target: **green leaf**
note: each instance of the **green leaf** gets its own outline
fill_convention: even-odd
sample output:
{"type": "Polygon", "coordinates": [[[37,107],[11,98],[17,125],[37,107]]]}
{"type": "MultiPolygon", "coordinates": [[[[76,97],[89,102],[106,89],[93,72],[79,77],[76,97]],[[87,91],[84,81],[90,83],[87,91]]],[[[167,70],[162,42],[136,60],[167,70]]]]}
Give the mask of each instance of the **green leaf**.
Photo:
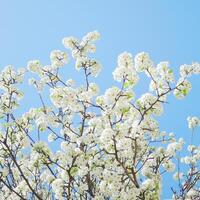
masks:
{"type": "Polygon", "coordinates": [[[188,92],[187,89],[183,89],[182,92],[183,95],[186,96],[188,92]]]}
{"type": "Polygon", "coordinates": [[[127,88],[133,85],[135,83],[133,81],[129,80],[127,80],[124,84],[124,88],[127,88]]]}
{"type": "Polygon", "coordinates": [[[130,109],[130,107],[126,108],[124,108],[121,110],[122,114],[123,114],[127,113],[130,109]]]}
{"type": "Polygon", "coordinates": [[[73,177],[77,172],[78,170],[78,167],[73,167],[70,172],[73,177]]]}

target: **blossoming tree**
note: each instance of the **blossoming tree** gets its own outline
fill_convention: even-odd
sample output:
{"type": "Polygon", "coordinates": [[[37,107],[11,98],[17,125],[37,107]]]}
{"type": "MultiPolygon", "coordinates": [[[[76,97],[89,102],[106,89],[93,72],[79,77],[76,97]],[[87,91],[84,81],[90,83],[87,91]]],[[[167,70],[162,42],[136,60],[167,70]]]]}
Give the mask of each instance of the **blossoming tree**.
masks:
{"type": "MultiPolygon", "coordinates": [[[[199,165],[200,155],[200,148],[192,144],[188,146],[188,155],[181,158],[178,152],[182,150],[184,143],[183,138],[177,139],[173,133],[167,133],[160,130],[158,122],[155,118],[163,113],[163,105],[170,93],[174,93],[176,98],[181,99],[185,97],[191,89],[191,85],[188,79],[191,74],[200,74],[200,66],[197,62],[190,65],[180,65],[180,78],[175,82],[173,72],[169,67],[168,62],[162,62],[155,66],[147,53],[141,52],[134,57],[129,53],[125,52],[119,55],[116,68],[113,73],[114,80],[121,82],[121,87],[112,87],[107,89],[103,95],[98,96],[98,87],[94,82],[90,82],[90,76],[96,77],[101,69],[100,63],[91,57],[89,53],[94,53],[96,49],[94,42],[100,38],[98,31],[90,32],[80,40],[73,37],[64,38],[63,43],[66,48],[70,49],[75,60],[75,66],[78,71],[83,69],[85,84],[77,87],[73,80],[63,80],[60,75],[60,70],[68,61],[68,54],[59,50],[51,51],[50,65],[42,66],[39,60],[28,61],[27,69],[20,69],[16,70],[9,65],[0,73],[0,86],[1,90],[0,103],[1,128],[0,133],[0,199],[17,200],[25,200],[29,199],[38,200],[68,199],[123,200],[156,200],[161,198],[162,190],[172,190],[172,199],[198,199],[200,195],[199,183],[200,177],[199,165]],[[18,89],[26,73],[34,73],[36,78],[32,78],[28,81],[37,89],[42,106],[38,108],[32,108],[21,116],[16,116],[15,111],[19,106],[19,100],[23,97],[23,93],[18,89]],[[138,82],[140,73],[145,73],[150,79],[149,91],[136,100],[133,89],[138,82]],[[162,188],[163,174],[173,172],[173,176],[177,183],[177,187],[171,188],[162,188]],[[43,91],[49,89],[50,104],[45,103],[43,91]],[[184,169],[188,169],[187,173],[181,171],[181,165],[185,165],[184,169]],[[41,140],[41,133],[47,136],[47,140],[41,140]]],[[[196,117],[188,117],[189,126],[193,131],[196,126],[200,125],[200,120],[196,117]]]]}

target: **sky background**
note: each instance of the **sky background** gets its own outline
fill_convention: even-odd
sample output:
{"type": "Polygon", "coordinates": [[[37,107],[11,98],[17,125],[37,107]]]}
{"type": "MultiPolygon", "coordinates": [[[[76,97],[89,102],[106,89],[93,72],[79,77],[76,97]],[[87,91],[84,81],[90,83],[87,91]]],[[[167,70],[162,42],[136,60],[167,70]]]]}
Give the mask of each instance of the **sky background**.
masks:
{"type": "MultiPolygon", "coordinates": [[[[98,30],[101,34],[101,40],[97,42],[97,52],[95,56],[103,64],[103,69],[96,82],[100,85],[102,94],[107,88],[116,83],[112,79],[112,72],[116,66],[116,62],[118,54],[124,51],[130,52],[134,55],[139,52],[144,51],[148,52],[155,63],[162,61],[169,61],[171,68],[175,71],[177,78],[180,64],[189,64],[195,61],[200,62],[200,14],[199,10],[200,6],[200,1],[196,0],[137,0],[66,0],[49,1],[45,0],[34,0],[30,1],[24,0],[0,0],[0,69],[9,64],[17,67],[25,67],[28,61],[34,59],[40,59],[44,65],[49,64],[49,55],[51,50],[58,49],[64,50],[61,42],[63,37],[72,35],[77,37],[81,37],[88,32],[98,30]]],[[[165,114],[159,119],[161,130],[172,131],[179,137],[183,137],[188,141],[190,135],[186,120],[189,115],[194,116],[200,116],[200,109],[199,105],[200,99],[200,77],[195,76],[190,79],[193,85],[192,91],[184,100],[178,101],[171,95],[168,100],[170,102],[165,107],[165,114]]],[[[38,99],[37,92],[29,87],[23,87],[27,95],[23,101],[23,109],[26,110],[31,105],[37,104],[38,99]]],[[[72,61],[71,64],[67,65],[64,77],[69,78],[73,78],[78,81],[82,78],[81,73],[75,72],[72,61]]],[[[140,82],[136,90],[137,97],[148,89],[148,84],[146,80],[140,82]]],[[[163,189],[163,198],[169,197],[171,179],[167,177],[163,189]]],[[[199,145],[200,138],[196,132],[195,141],[199,145]]]]}

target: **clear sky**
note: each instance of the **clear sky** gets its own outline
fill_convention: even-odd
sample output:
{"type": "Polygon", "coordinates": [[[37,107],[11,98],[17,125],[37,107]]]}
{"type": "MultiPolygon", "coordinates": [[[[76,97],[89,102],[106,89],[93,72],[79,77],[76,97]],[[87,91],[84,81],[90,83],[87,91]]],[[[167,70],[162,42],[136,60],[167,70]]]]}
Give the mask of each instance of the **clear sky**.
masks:
{"type": "MultiPolygon", "coordinates": [[[[64,50],[61,42],[63,37],[72,35],[80,37],[90,31],[97,30],[102,34],[101,39],[97,44],[97,52],[95,57],[99,59],[103,65],[103,69],[97,80],[101,87],[101,93],[108,87],[114,84],[111,74],[116,65],[117,55],[125,50],[135,54],[142,51],[148,51],[155,63],[166,60],[170,61],[171,66],[178,75],[179,65],[185,63],[189,64],[194,61],[200,62],[200,14],[199,10],[200,6],[200,1],[196,0],[122,0],[59,0],[55,1],[47,0],[0,0],[0,67],[2,68],[6,65],[11,64],[17,67],[26,66],[28,60],[40,59],[44,65],[49,63],[49,54],[51,50],[58,49],[64,50]]],[[[160,119],[161,129],[169,131],[174,131],[178,137],[189,138],[189,132],[186,122],[187,115],[195,115],[200,117],[200,109],[199,105],[200,99],[200,77],[195,76],[190,79],[194,87],[188,97],[178,102],[172,95],[169,99],[169,103],[165,107],[165,113],[160,119]]],[[[77,81],[80,77],[80,75],[73,70],[73,65],[69,64],[66,70],[66,77],[73,76],[77,81]]],[[[29,94],[23,102],[28,106],[32,104],[38,98],[29,93],[35,90],[26,89],[29,94]]],[[[141,82],[139,87],[135,89],[140,94],[148,88],[146,82],[141,82]]],[[[166,183],[163,187],[164,194],[163,198],[167,198],[170,190],[166,183]]],[[[196,136],[197,145],[200,141],[200,137],[196,136]]]]}

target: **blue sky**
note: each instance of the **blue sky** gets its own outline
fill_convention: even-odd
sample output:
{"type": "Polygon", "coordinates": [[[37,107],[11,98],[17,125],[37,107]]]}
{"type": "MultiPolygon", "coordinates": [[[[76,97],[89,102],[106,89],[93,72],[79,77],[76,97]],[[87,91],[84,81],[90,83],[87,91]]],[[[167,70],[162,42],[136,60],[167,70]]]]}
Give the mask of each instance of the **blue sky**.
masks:
{"type": "MultiPolygon", "coordinates": [[[[142,51],[148,51],[155,63],[168,60],[177,76],[180,64],[189,63],[196,61],[200,62],[200,26],[199,22],[200,18],[200,1],[196,0],[191,1],[183,0],[104,0],[56,0],[58,1],[36,0],[32,1],[22,0],[17,1],[13,0],[0,1],[0,67],[2,68],[9,64],[19,67],[26,66],[27,61],[34,59],[40,59],[43,64],[49,64],[49,52],[55,49],[64,49],[61,42],[63,37],[72,35],[81,37],[89,31],[97,30],[102,34],[101,39],[97,44],[97,52],[95,57],[100,60],[103,65],[103,69],[96,82],[101,86],[101,93],[108,87],[116,83],[112,79],[112,72],[116,65],[117,55],[125,50],[135,54],[142,51]]],[[[169,104],[165,106],[165,114],[160,118],[161,129],[169,131],[174,131],[178,137],[182,137],[189,139],[189,132],[186,122],[187,115],[195,115],[200,117],[200,108],[198,104],[200,101],[199,89],[200,83],[200,77],[195,76],[190,79],[194,87],[188,97],[178,102],[172,95],[169,99],[169,104]]],[[[36,93],[30,95],[34,90],[25,88],[25,92],[29,92],[23,102],[27,107],[35,102],[37,98],[36,93]]],[[[81,74],[75,73],[73,62],[66,67],[66,78],[72,77],[76,80],[81,79],[81,74]]],[[[144,81],[139,84],[135,91],[139,94],[147,90],[147,83],[144,81]]],[[[165,185],[163,188],[165,199],[169,191],[165,185]]],[[[200,137],[196,136],[198,145],[200,137]]]]}

